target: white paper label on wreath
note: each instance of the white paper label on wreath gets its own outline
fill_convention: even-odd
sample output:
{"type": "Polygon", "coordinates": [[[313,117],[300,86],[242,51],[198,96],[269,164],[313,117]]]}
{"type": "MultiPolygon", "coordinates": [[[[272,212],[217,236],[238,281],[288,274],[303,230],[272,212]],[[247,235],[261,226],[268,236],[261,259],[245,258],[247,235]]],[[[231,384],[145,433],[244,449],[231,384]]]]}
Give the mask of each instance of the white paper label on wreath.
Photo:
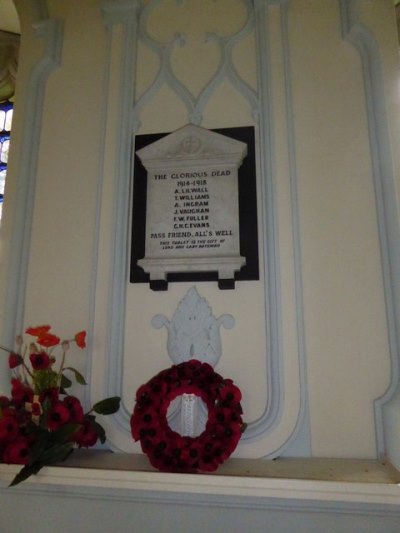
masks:
{"type": "Polygon", "coordinates": [[[174,400],[169,407],[167,416],[169,427],[181,435],[195,438],[201,434],[205,429],[208,416],[208,411],[206,406],[202,400],[196,394],[187,394],[185,393],[174,400]]]}

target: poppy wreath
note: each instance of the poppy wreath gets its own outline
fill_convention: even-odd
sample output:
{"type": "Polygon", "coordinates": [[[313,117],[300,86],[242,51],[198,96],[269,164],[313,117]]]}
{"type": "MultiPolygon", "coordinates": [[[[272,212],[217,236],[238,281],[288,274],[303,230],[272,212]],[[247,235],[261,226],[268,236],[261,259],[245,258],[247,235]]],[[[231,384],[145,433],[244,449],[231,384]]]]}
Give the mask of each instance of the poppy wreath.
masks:
{"type": "Polygon", "coordinates": [[[160,471],[190,473],[215,471],[234,451],[245,428],[242,418],[241,392],[231,379],[225,379],[208,364],[193,359],[163,370],[137,390],[135,407],[130,421],[132,437],[136,441],[140,441],[143,452],[147,455],[151,464],[160,471]],[[167,419],[168,407],[173,400],[183,394],[194,394],[202,399],[208,410],[208,418],[204,431],[196,437],[183,436],[170,428],[167,419]]]}

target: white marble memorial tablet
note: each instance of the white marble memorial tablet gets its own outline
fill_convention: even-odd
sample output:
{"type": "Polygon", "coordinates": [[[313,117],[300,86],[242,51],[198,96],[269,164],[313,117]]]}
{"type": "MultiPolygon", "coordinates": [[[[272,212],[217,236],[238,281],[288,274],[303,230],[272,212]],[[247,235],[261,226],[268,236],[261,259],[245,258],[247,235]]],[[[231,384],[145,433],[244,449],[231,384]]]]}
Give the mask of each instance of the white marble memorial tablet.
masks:
{"type": "Polygon", "coordinates": [[[167,280],[167,273],[217,271],[219,279],[233,279],[235,273],[247,262],[240,254],[239,235],[238,182],[238,169],[247,153],[247,144],[194,125],[188,125],[136,152],[147,171],[147,191],[145,257],[137,262],[150,276],[150,280],[167,280]]]}

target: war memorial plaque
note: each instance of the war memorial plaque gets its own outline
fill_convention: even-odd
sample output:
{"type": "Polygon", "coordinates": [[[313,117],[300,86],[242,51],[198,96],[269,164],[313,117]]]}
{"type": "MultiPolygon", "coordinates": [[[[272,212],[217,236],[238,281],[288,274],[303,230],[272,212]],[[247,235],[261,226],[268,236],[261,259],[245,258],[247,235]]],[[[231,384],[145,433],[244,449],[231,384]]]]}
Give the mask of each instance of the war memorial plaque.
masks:
{"type": "Polygon", "coordinates": [[[137,264],[149,276],[150,286],[156,290],[166,289],[168,276],[173,273],[216,272],[220,288],[234,288],[234,276],[246,263],[246,257],[240,254],[238,170],[247,154],[247,144],[242,142],[194,125],[188,125],[135,152],[147,171],[145,249],[144,257],[138,259],[137,264]]]}

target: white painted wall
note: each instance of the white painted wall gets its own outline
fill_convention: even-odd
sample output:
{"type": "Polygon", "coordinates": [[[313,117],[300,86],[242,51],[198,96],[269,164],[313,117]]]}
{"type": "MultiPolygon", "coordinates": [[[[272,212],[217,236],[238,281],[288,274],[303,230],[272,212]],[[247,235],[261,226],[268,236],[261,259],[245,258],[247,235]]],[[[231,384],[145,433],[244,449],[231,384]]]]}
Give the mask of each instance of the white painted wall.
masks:
{"type": "MultiPolygon", "coordinates": [[[[400,265],[392,242],[398,231],[397,200],[399,121],[399,68],[392,1],[298,0],[272,2],[256,0],[255,25],[233,50],[235,69],[256,97],[262,120],[256,121],[244,89],[224,79],[203,109],[202,126],[209,128],[255,125],[259,134],[258,168],[261,281],[237,283],[235,291],[220,292],[214,283],[197,283],[198,292],[208,300],[216,317],[229,312],[237,319],[235,329],[222,332],[223,354],[217,370],[242,388],[245,417],[254,436],[238,446],[238,457],[293,455],[372,458],[389,450],[395,462],[400,431],[394,403],[386,408],[398,385],[398,318],[393,277],[400,265]],[[274,388],[279,410],[273,419],[268,396],[274,388]],[[353,40],[359,38],[367,46],[361,54],[353,40]],[[383,184],[383,202],[379,206],[379,186],[383,184]],[[270,369],[274,357],[280,372],[270,369]]],[[[147,286],[126,283],[131,147],[129,110],[150,85],[158,69],[157,55],[135,39],[136,2],[69,1],[53,0],[49,3],[16,1],[21,19],[22,35],[13,138],[1,231],[0,324],[6,342],[25,326],[48,322],[64,337],[85,327],[90,335],[89,358],[70,361],[92,378],[86,401],[114,392],[123,395],[124,410],[107,428],[114,448],[130,452],[138,449],[130,439],[128,421],[136,388],[168,364],[165,332],[151,329],[150,320],[158,312],[170,317],[191,284],[171,284],[167,293],[152,293],[147,286]],[[44,27],[41,38],[31,25],[39,21],[44,27]]],[[[187,44],[171,54],[174,71],[196,96],[218,65],[219,53],[215,43],[201,41],[202,32],[220,30],[225,36],[236,33],[247,18],[243,0],[188,0],[182,3],[162,1],[150,11],[146,27],[154,39],[166,40],[179,30],[187,34],[187,44]]],[[[138,112],[141,123],[138,133],[172,131],[190,120],[180,97],[164,85],[138,112]]],[[[2,361],[1,382],[4,391],[8,386],[6,361],[2,361]]]]}

